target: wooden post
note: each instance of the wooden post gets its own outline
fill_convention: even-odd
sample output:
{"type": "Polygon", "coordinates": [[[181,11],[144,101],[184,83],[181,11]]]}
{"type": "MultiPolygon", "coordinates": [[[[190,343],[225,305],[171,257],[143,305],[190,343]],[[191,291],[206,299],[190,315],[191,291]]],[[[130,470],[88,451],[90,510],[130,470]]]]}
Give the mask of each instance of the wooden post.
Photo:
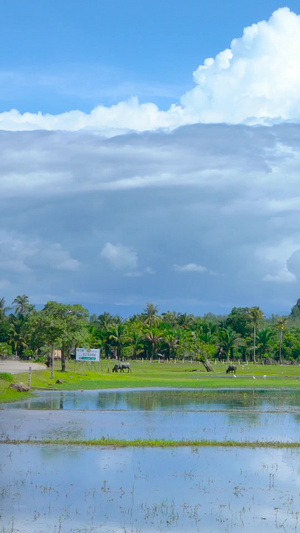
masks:
{"type": "Polygon", "coordinates": [[[32,374],[32,370],[31,366],[29,366],[28,381],[28,386],[31,387],[31,380],[32,374]]]}

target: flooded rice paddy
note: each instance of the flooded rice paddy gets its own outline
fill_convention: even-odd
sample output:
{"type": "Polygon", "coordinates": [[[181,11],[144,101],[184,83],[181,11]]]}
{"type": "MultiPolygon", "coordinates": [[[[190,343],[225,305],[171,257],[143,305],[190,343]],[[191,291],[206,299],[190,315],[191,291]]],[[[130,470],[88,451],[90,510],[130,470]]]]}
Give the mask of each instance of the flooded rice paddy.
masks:
{"type": "Polygon", "coordinates": [[[0,480],[0,532],[42,533],[97,532],[101,533],[212,532],[300,531],[300,450],[286,448],[243,448],[226,446],[226,441],[300,443],[300,391],[255,391],[147,390],[137,391],[119,390],[113,391],[40,392],[28,400],[3,406],[0,412],[0,480]],[[104,437],[131,440],[137,438],[156,439],[225,441],[223,446],[161,448],[141,447],[116,448],[110,447],[88,447],[79,445],[9,444],[7,439],[59,439],[86,440],[104,437]]]}

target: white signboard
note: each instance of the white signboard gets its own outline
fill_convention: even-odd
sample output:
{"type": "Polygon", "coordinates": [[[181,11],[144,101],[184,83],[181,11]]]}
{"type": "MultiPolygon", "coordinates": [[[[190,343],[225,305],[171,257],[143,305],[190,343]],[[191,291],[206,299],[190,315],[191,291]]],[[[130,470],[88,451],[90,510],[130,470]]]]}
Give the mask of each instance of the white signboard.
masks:
{"type": "Polygon", "coordinates": [[[100,355],[100,349],[90,349],[90,350],[83,348],[77,348],[76,351],[76,361],[99,361],[100,355]]]}

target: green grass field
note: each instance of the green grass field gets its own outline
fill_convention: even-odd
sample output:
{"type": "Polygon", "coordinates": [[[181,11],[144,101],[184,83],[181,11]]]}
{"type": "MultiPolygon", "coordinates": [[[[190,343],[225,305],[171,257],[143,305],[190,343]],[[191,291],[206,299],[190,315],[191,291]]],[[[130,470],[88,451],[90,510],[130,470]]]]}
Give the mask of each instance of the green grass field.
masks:
{"type": "MultiPolygon", "coordinates": [[[[300,387],[300,366],[260,365],[247,364],[243,365],[237,365],[236,377],[225,373],[227,365],[220,363],[214,364],[214,373],[207,373],[201,363],[181,363],[135,362],[131,363],[132,372],[112,373],[113,361],[102,361],[98,363],[83,363],[68,361],[66,372],[61,372],[58,363],[55,369],[54,380],[50,376],[50,370],[36,371],[32,373],[31,387],[62,390],[128,388],[159,387],[169,387],[184,388],[182,387],[217,389],[225,388],[268,389],[272,388],[287,389],[300,387]],[[55,383],[61,379],[64,383],[55,383]]],[[[17,374],[13,376],[6,374],[0,374],[0,402],[14,401],[31,393],[20,393],[8,388],[11,382],[19,382],[28,383],[28,374],[17,374]]]]}

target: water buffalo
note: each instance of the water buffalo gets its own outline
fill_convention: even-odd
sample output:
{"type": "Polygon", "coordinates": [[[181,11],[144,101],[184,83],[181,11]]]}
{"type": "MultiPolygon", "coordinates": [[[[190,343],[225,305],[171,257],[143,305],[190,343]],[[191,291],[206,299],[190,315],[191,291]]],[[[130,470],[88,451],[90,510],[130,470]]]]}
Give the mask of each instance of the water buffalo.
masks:
{"type": "Polygon", "coordinates": [[[128,372],[131,372],[131,367],[129,363],[120,363],[119,366],[120,371],[123,372],[124,372],[126,368],[128,372]]]}
{"type": "Polygon", "coordinates": [[[118,372],[120,370],[122,372],[124,372],[126,368],[128,372],[131,372],[131,368],[129,363],[118,363],[116,364],[115,364],[112,370],[112,372],[118,372]]]}
{"type": "Polygon", "coordinates": [[[236,368],[238,368],[234,365],[229,365],[227,369],[226,370],[226,374],[231,373],[229,372],[233,372],[235,375],[236,371],[236,368]]]}

